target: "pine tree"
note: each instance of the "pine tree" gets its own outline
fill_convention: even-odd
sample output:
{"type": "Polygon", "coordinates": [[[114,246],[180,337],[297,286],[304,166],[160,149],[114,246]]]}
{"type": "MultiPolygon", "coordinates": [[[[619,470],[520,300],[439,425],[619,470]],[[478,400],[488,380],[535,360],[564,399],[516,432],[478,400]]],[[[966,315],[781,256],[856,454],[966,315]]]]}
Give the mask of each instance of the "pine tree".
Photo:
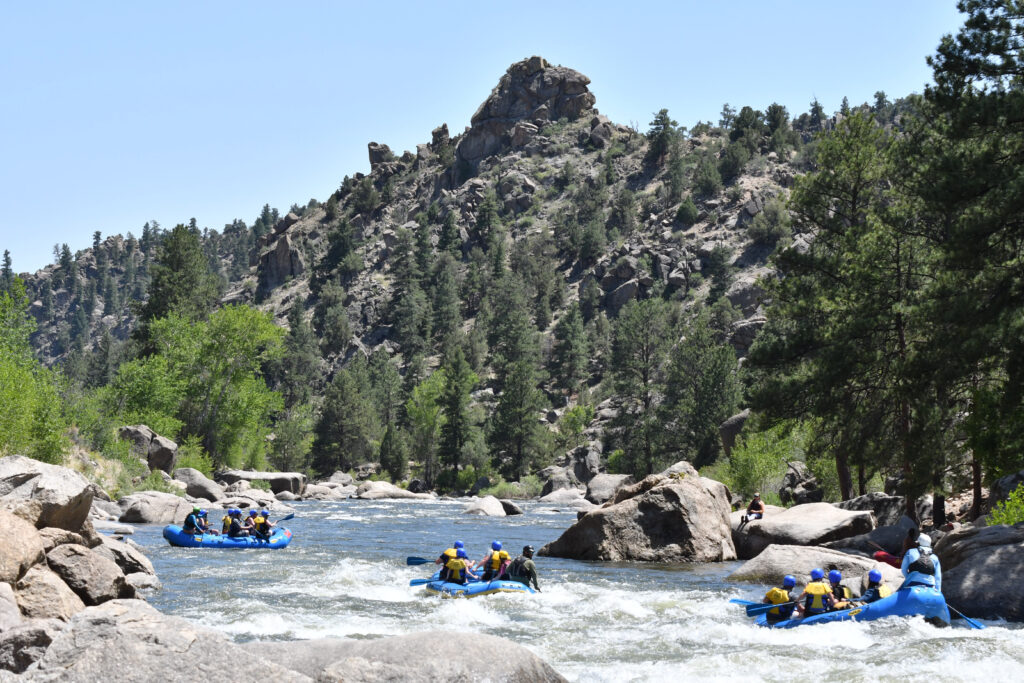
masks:
{"type": "Polygon", "coordinates": [[[461,239],[458,227],[456,221],[456,212],[450,209],[445,216],[442,225],[438,247],[439,251],[448,253],[458,259],[461,255],[461,239]]]}
{"type": "Polygon", "coordinates": [[[440,441],[439,454],[441,462],[452,471],[457,471],[462,464],[464,447],[473,440],[472,431],[475,427],[468,412],[470,393],[478,380],[477,375],[472,372],[460,348],[456,348],[444,367],[444,376],[445,382],[440,400],[445,419],[440,429],[440,441]]]}
{"type": "Polygon", "coordinates": [[[12,261],[9,250],[4,249],[2,268],[0,271],[0,292],[5,292],[9,291],[13,283],[14,275],[12,268],[12,261]]]}
{"type": "Polygon", "coordinates": [[[325,394],[320,416],[314,431],[314,441],[312,451],[314,469],[324,476],[339,470],[346,471],[358,464],[367,461],[378,452],[373,446],[374,437],[378,429],[375,412],[369,398],[363,391],[357,378],[346,368],[336,373],[325,394]]]}
{"type": "Polygon", "coordinates": [[[646,161],[657,166],[661,166],[677,135],[677,122],[670,117],[667,109],[660,109],[655,115],[646,134],[649,145],[646,157],[646,161]]]}
{"type": "Polygon", "coordinates": [[[533,364],[527,360],[520,360],[512,365],[493,417],[490,439],[492,450],[496,455],[504,454],[506,462],[504,471],[510,478],[517,480],[529,472],[530,467],[542,454],[543,444],[539,414],[545,403],[543,396],[536,386],[536,374],[533,364]]]}
{"type": "Polygon", "coordinates": [[[408,458],[407,449],[403,433],[397,426],[388,423],[385,433],[380,445],[378,458],[382,467],[389,475],[394,483],[400,481],[405,477],[408,465],[408,458]]]}
{"type": "Polygon", "coordinates": [[[555,344],[551,360],[552,372],[557,385],[571,392],[576,390],[587,377],[587,368],[590,357],[590,349],[579,304],[573,303],[559,321],[554,330],[555,344]]]}

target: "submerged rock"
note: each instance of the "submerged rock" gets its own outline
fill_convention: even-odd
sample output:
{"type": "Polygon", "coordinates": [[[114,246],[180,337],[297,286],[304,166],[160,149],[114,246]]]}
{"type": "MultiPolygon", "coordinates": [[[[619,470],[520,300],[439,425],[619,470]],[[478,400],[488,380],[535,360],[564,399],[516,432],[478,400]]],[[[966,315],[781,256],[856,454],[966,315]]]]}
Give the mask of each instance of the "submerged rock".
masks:
{"type": "Polygon", "coordinates": [[[471,500],[469,504],[463,509],[463,514],[480,515],[484,516],[501,517],[506,516],[505,508],[499,500],[493,496],[485,496],[471,500]]]}

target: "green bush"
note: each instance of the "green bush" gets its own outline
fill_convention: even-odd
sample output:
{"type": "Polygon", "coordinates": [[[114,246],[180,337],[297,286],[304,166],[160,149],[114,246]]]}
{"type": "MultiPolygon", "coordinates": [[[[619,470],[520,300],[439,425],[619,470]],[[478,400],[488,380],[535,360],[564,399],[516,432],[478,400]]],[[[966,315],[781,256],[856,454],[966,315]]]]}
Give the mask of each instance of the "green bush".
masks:
{"type": "Polygon", "coordinates": [[[699,212],[691,197],[687,197],[682,203],[676,214],[676,221],[684,225],[691,226],[698,220],[699,212]]]}
{"type": "Polygon", "coordinates": [[[213,465],[212,460],[202,447],[199,437],[195,435],[190,435],[185,440],[183,444],[179,447],[176,467],[181,468],[191,468],[197,470],[210,479],[213,475],[213,465]]]}
{"type": "Polygon", "coordinates": [[[772,200],[765,206],[764,210],[756,215],[747,230],[747,236],[756,243],[766,245],[774,245],[783,240],[788,239],[791,234],[790,223],[790,216],[783,200],[777,198],[772,200]]]}
{"type": "Polygon", "coordinates": [[[1012,525],[1024,522],[1024,482],[1009,494],[1008,500],[998,502],[993,508],[988,519],[988,525],[1012,525]]]}
{"type": "Polygon", "coordinates": [[[269,481],[260,479],[254,479],[250,481],[251,487],[257,489],[265,491],[271,491],[271,485],[269,481]]]}
{"type": "Polygon", "coordinates": [[[518,483],[508,482],[501,478],[493,485],[478,492],[480,496],[490,495],[500,499],[529,499],[539,496],[543,488],[543,484],[536,475],[525,475],[518,483]]]}

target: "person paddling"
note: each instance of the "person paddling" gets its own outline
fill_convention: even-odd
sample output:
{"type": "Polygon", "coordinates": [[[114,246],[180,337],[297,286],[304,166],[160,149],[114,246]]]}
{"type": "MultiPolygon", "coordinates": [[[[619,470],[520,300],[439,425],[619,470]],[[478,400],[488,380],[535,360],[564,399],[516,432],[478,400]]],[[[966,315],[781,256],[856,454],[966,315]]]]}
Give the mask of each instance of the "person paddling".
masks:
{"type": "Polygon", "coordinates": [[[231,512],[231,519],[228,536],[232,538],[248,537],[249,531],[243,526],[240,518],[242,513],[240,509],[233,509],[231,512]]]}
{"type": "Polygon", "coordinates": [[[830,586],[824,582],[824,570],[815,567],[810,574],[811,582],[806,585],[804,590],[797,598],[797,609],[802,617],[811,616],[827,612],[832,602],[832,594],[830,586]]]}
{"type": "Polygon", "coordinates": [[[182,528],[185,533],[194,534],[201,534],[202,530],[200,527],[200,513],[201,511],[199,507],[193,507],[192,511],[186,518],[183,524],[182,528]]]}
{"type": "Polygon", "coordinates": [[[448,562],[456,558],[459,549],[464,549],[464,543],[457,539],[451,547],[447,549],[435,560],[435,564],[441,565],[439,576],[440,581],[447,581],[449,575],[449,571],[447,567],[448,562]]]}
{"type": "Polygon", "coordinates": [[[762,602],[766,604],[780,605],[769,610],[766,614],[767,623],[777,623],[791,618],[793,612],[796,607],[795,600],[791,591],[796,585],[796,578],[792,575],[785,575],[781,586],[770,589],[766,594],[762,602]]]}
{"type": "Polygon", "coordinates": [[[842,576],[840,571],[834,569],[829,572],[829,579],[832,596],[832,604],[829,611],[834,611],[848,608],[852,597],[852,593],[849,587],[842,584],[842,576]]]}
{"type": "Polygon", "coordinates": [[[484,570],[482,577],[482,581],[490,581],[498,579],[505,573],[511,561],[509,554],[502,549],[502,545],[500,541],[494,540],[491,545],[491,552],[475,564],[474,568],[483,566],[484,570]]]}
{"type": "Polygon", "coordinates": [[[941,593],[941,567],[939,559],[932,550],[930,537],[922,532],[916,540],[916,547],[909,549],[904,556],[901,567],[905,580],[899,590],[916,586],[922,586],[934,588],[941,593]]]}
{"type": "Polygon", "coordinates": [[[532,582],[534,587],[537,592],[541,591],[538,583],[537,576],[536,566],[532,558],[534,554],[534,549],[532,545],[527,545],[522,549],[522,554],[513,560],[509,566],[507,572],[511,580],[515,580],[527,586],[532,582]]]}
{"type": "Polygon", "coordinates": [[[882,573],[877,569],[872,569],[868,575],[869,582],[867,590],[862,594],[858,601],[861,604],[868,604],[889,596],[893,593],[892,589],[888,586],[882,583],[882,573]]]}
{"type": "Polygon", "coordinates": [[[459,584],[466,584],[469,578],[478,579],[479,577],[471,571],[468,555],[464,549],[461,548],[456,551],[456,557],[448,561],[445,566],[448,570],[448,575],[447,582],[459,584]]]}

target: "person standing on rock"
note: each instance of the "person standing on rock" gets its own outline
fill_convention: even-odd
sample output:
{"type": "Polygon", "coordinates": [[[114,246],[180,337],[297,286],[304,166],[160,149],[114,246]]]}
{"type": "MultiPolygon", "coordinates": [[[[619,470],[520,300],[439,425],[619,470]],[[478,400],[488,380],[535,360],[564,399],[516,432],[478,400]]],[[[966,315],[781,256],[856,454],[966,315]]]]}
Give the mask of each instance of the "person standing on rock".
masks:
{"type": "Polygon", "coordinates": [[[502,545],[500,541],[494,540],[491,545],[491,552],[475,564],[474,567],[483,567],[484,571],[482,577],[482,581],[491,581],[500,578],[505,572],[511,562],[511,559],[507,551],[502,550],[502,545]]]}
{"type": "Polygon", "coordinates": [[[527,545],[522,549],[522,554],[513,560],[508,568],[509,578],[520,582],[528,587],[532,581],[534,589],[538,592],[542,592],[538,583],[536,566],[532,558],[534,554],[534,549],[531,545],[527,545]]]}
{"type": "Polygon", "coordinates": [[[916,542],[916,546],[907,551],[902,562],[901,570],[905,578],[904,582],[900,589],[921,586],[933,588],[941,593],[941,566],[938,557],[932,552],[930,536],[921,533],[916,542]]]}
{"type": "Polygon", "coordinates": [[[746,512],[742,517],[738,529],[740,529],[750,521],[762,519],[765,513],[765,507],[760,497],[759,493],[755,492],[752,500],[748,506],[746,512]]]}
{"type": "Polygon", "coordinates": [[[783,580],[782,587],[776,587],[769,590],[766,594],[762,602],[766,604],[780,605],[769,610],[766,614],[767,621],[772,624],[789,619],[796,607],[795,600],[791,592],[796,585],[796,578],[792,575],[786,575],[783,580]]]}

